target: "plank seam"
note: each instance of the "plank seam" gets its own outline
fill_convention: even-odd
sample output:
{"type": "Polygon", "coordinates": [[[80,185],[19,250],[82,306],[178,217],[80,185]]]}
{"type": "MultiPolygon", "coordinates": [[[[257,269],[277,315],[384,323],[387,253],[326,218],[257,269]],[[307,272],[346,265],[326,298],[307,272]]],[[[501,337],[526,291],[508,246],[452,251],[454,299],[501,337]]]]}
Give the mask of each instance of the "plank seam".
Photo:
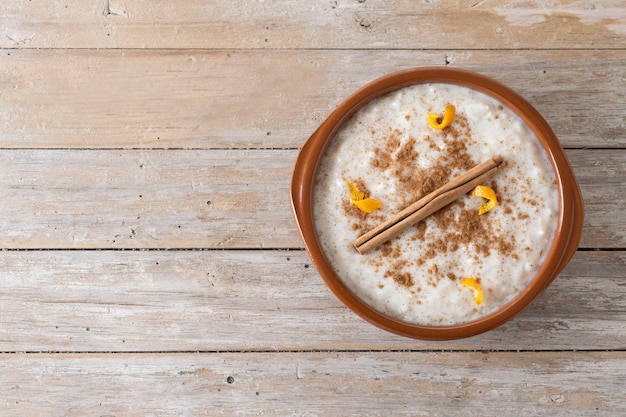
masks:
{"type": "Polygon", "coordinates": [[[55,351],[51,350],[41,351],[0,351],[0,355],[41,355],[45,354],[52,355],[95,355],[99,354],[122,355],[128,355],[149,354],[156,355],[201,354],[279,354],[288,353],[292,354],[339,353],[422,353],[426,354],[433,353],[481,353],[485,354],[496,353],[611,353],[619,353],[626,352],[626,348],[620,348],[616,349],[502,349],[387,349],[307,349],[285,350],[193,350],[137,351],[55,351]]]}

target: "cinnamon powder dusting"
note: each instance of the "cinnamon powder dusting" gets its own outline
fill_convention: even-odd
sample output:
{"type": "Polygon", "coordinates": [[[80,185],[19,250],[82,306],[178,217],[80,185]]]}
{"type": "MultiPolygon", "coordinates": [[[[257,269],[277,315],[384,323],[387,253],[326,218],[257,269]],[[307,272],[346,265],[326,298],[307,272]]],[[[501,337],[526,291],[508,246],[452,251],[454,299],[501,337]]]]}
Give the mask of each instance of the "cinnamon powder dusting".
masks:
{"type": "MultiPolygon", "coordinates": [[[[478,216],[476,207],[467,207],[461,199],[431,215],[429,220],[443,232],[435,237],[428,237],[427,222],[423,220],[400,236],[381,245],[367,261],[372,265],[383,269],[383,278],[391,279],[399,285],[409,288],[416,286],[416,280],[410,273],[412,265],[424,265],[440,254],[457,252],[464,248],[472,247],[475,254],[473,261],[478,264],[494,250],[503,256],[517,258],[515,237],[494,233],[500,227],[488,216],[478,216]],[[423,242],[425,249],[416,259],[406,260],[401,243],[404,239],[423,242]]],[[[402,132],[391,129],[385,138],[378,132],[375,138],[377,145],[370,167],[373,171],[391,177],[397,185],[397,206],[404,207],[442,186],[456,176],[474,167],[477,163],[468,152],[468,146],[477,146],[466,118],[462,113],[456,115],[454,122],[440,132],[441,136],[436,139],[426,134],[422,139],[435,153],[433,165],[423,169],[419,163],[420,156],[416,149],[417,139],[412,137],[402,139],[402,132]]],[[[362,234],[384,221],[386,216],[377,213],[365,214],[348,202],[344,206],[345,215],[352,221],[352,229],[362,234]]],[[[456,281],[460,278],[453,271],[444,275],[434,263],[427,271],[430,276],[418,278],[422,282],[435,287],[441,279],[456,281]]],[[[355,184],[368,197],[369,192],[365,183],[356,179],[355,184]]],[[[510,214],[510,210],[505,209],[505,214],[510,214]]]]}

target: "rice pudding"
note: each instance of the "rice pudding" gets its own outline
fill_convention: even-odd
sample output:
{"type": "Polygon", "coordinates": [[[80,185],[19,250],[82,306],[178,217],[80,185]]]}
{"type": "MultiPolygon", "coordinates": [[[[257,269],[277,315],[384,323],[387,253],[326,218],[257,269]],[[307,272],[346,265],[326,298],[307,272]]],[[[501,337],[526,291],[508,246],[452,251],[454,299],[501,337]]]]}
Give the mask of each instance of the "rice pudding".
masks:
{"type": "Polygon", "coordinates": [[[554,236],[559,204],[554,172],[545,152],[532,132],[515,113],[490,96],[462,86],[439,83],[425,83],[402,88],[375,99],[359,110],[339,130],[322,157],[315,181],[313,212],[315,224],[324,253],[338,275],[357,296],[382,313],[408,323],[441,326],[470,322],[501,308],[522,291],[534,277],[547,253],[554,236]],[[505,160],[503,168],[485,184],[496,193],[498,204],[486,214],[478,215],[479,208],[486,202],[480,197],[465,195],[384,244],[362,255],[355,250],[352,241],[420,198],[483,161],[499,153],[505,160]],[[348,182],[366,196],[383,202],[380,208],[370,213],[363,212],[351,200],[348,182]],[[454,105],[456,113],[452,123],[443,129],[435,129],[428,122],[428,114],[441,114],[447,105],[454,105]]]}

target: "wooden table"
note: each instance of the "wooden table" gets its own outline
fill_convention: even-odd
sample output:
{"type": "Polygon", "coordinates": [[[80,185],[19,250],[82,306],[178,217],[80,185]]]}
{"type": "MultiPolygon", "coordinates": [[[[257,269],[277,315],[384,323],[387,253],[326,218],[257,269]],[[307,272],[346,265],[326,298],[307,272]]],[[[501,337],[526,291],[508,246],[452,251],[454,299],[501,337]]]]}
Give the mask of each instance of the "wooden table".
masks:
{"type": "Polygon", "coordinates": [[[0,248],[0,414],[8,416],[528,416],[624,416],[626,409],[626,6],[621,0],[538,1],[472,0],[443,1],[391,0],[224,1],[208,0],[3,0],[0,4],[0,248]],[[294,226],[289,201],[290,176],[298,150],[326,115],[350,92],[385,73],[426,64],[465,68],[499,80],[523,95],[545,116],[566,149],[583,191],[586,214],[580,250],[555,283],[521,315],[495,330],[473,338],[447,342],[418,341],[389,334],[359,319],[333,296],[312,267],[294,226]]]}

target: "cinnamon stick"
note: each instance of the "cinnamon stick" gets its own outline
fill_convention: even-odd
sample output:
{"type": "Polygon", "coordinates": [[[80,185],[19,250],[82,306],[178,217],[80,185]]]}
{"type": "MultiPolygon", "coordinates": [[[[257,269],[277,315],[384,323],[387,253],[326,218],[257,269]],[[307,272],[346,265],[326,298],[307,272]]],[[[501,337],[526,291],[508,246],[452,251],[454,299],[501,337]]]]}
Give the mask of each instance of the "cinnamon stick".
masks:
{"type": "Polygon", "coordinates": [[[499,154],[478,165],[413,203],[392,217],[361,236],[352,242],[357,251],[362,254],[385,242],[435,212],[448,205],[461,196],[467,193],[494,175],[504,161],[499,154]]]}

